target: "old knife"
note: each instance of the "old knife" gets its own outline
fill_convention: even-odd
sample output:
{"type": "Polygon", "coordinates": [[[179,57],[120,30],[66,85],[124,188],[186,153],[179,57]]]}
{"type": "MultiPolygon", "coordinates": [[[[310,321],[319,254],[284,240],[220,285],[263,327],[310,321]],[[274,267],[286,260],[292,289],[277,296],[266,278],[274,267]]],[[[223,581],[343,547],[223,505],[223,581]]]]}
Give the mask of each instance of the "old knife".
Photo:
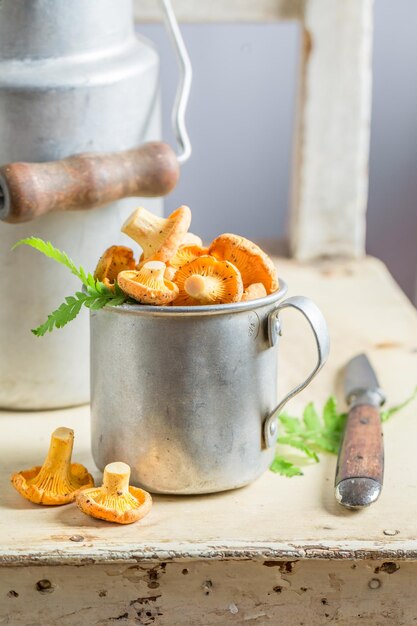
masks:
{"type": "Polygon", "coordinates": [[[365,354],[360,354],[349,361],[344,371],[344,383],[345,395],[349,410],[342,443],[339,453],[336,471],[335,484],[335,495],[338,502],[349,509],[358,509],[367,506],[376,501],[382,491],[384,464],[383,435],[379,409],[386,399],[380,387],[375,373],[370,362],[365,354]]]}

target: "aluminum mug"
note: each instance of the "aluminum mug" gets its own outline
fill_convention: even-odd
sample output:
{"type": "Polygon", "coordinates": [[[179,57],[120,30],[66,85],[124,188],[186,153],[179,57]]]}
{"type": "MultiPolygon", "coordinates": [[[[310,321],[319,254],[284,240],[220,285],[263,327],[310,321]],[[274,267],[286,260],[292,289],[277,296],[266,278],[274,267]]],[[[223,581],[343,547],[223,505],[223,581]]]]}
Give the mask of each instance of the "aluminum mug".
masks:
{"type": "Polygon", "coordinates": [[[132,482],[154,493],[177,494],[202,494],[232,489],[248,484],[262,474],[272,462],[278,430],[277,415],[287,400],[304,388],[325,363],[330,347],[325,319],[312,300],[299,296],[282,300],[288,288],[282,280],[279,291],[257,300],[221,305],[186,307],[158,307],[135,305],[108,307],[90,313],[91,342],[92,449],[95,462],[101,470],[111,461],[124,461],[132,467],[132,482]],[[317,363],[310,376],[277,405],[277,363],[280,328],[279,311],[289,307],[297,308],[307,319],[315,336],[318,353],[317,363]]]}

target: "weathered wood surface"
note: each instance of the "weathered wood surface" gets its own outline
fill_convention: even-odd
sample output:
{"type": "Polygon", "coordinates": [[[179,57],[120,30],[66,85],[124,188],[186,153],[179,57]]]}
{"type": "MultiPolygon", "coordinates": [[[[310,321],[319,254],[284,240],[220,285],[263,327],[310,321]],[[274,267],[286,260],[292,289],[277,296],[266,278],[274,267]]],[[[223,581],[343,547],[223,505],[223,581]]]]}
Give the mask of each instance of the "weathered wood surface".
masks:
{"type": "MultiPolygon", "coordinates": [[[[287,626],[322,626],[327,623],[348,626],[411,626],[416,620],[417,541],[415,527],[416,460],[414,431],[417,407],[413,404],[384,425],[386,460],[385,484],[380,500],[368,509],[356,512],[345,510],[334,502],[333,485],[336,457],[323,455],[320,464],[304,467],[305,476],[288,480],[268,472],[251,486],[233,492],[202,497],[155,497],[154,509],[146,519],[129,527],[110,525],[84,516],[75,506],[42,508],[24,501],[7,483],[11,471],[38,463],[46,452],[50,431],[62,424],[76,429],[74,458],[93,469],[89,448],[89,419],[87,407],[44,413],[1,413],[2,429],[0,464],[0,624],[15,626],[53,626],[105,625],[212,626],[281,623],[287,626]]],[[[280,273],[290,284],[290,295],[303,294],[314,298],[328,318],[332,341],[330,361],[313,384],[287,407],[298,412],[311,398],[321,404],[335,390],[340,398],[340,369],[349,357],[364,349],[370,356],[391,404],[405,399],[417,382],[417,314],[380,262],[368,258],[364,262],[330,263],[306,266],[287,260],[278,260],[280,273]]],[[[313,345],[300,316],[284,313],[279,373],[281,394],[301,379],[313,357],[313,345]]]]}
{"type": "Polygon", "coordinates": [[[416,588],[417,563],[386,561],[343,562],[339,561],[230,561],[169,563],[158,562],[85,566],[9,568],[0,580],[0,624],[12,626],[156,626],[250,626],[254,625],[319,626],[338,624],[344,626],[412,626],[416,621],[416,588]]]}
{"type": "MultiPolygon", "coordinates": [[[[106,563],[125,561],[199,559],[337,559],[356,558],[417,559],[417,543],[415,525],[416,462],[415,433],[416,405],[407,408],[384,426],[386,463],[385,484],[380,500],[367,510],[350,512],[340,507],[334,500],[333,485],[336,457],[324,454],[320,463],[307,466],[303,477],[288,479],[268,472],[251,486],[237,491],[204,497],[181,497],[155,496],[153,512],[139,523],[124,527],[114,526],[86,517],[73,505],[55,508],[39,507],[23,500],[8,484],[11,471],[37,464],[43,458],[51,431],[62,424],[74,428],[76,434],[74,458],[93,469],[89,448],[89,412],[87,407],[44,413],[3,413],[2,420],[0,491],[1,524],[0,531],[0,562],[5,565],[106,563]],[[82,542],[72,541],[73,536],[82,536],[82,542]]],[[[333,263],[305,266],[286,260],[278,261],[280,274],[289,282],[291,295],[304,294],[316,300],[329,321],[332,343],[330,361],[312,385],[288,406],[289,411],[299,411],[311,399],[321,404],[335,391],[340,398],[340,369],[351,356],[360,351],[366,351],[374,364],[390,405],[409,396],[417,381],[417,314],[380,262],[368,258],[363,262],[333,263]]],[[[299,381],[313,364],[313,341],[302,318],[289,311],[283,313],[283,335],[280,350],[280,394],[299,381]]]]}
{"type": "MultiPolygon", "coordinates": [[[[266,22],[285,19],[299,20],[301,28],[299,74],[292,177],[292,194],[290,220],[290,243],[292,255],[302,260],[332,255],[361,256],[365,253],[365,222],[368,192],[368,170],[371,106],[372,70],[373,0],[350,0],[344,3],[331,0],[242,0],[195,2],[191,0],[176,0],[173,4],[179,21],[200,22],[266,22]]],[[[138,21],[161,21],[160,7],[152,0],[136,0],[135,15],[138,21]]]]}
{"type": "Polygon", "coordinates": [[[304,260],[326,255],[362,256],[365,249],[365,219],[368,190],[368,165],[371,107],[372,0],[351,0],[347,2],[334,2],[330,0],[306,0],[302,22],[301,53],[295,144],[291,216],[291,247],[293,255],[304,260]]]}
{"type": "MultiPolygon", "coordinates": [[[[223,0],[173,0],[173,8],[179,21],[190,22],[258,22],[271,21],[287,19],[295,19],[301,16],[303,0],[227,0],[227,3],[223,0]]],[[[135,0],[135,19],[140,22],[156,22],[161,21],[161,10],[158,2],[154,0],[135,0]]]]}

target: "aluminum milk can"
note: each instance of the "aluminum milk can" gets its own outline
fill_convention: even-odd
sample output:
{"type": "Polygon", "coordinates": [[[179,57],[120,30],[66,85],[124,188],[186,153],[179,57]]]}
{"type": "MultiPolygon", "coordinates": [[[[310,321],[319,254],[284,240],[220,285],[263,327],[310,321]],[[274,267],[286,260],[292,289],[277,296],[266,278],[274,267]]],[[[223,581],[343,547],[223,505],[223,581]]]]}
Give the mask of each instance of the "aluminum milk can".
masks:
{"type": "MultiPolygon", "coordinates": [[[[1,0],[0,5],[0,165],[15,161],[43,162],[52,161],[83,152],[111,152],[130,149],[160,137],[158,57],[152,45],[135,34],[131,0],[1,0]]],[[[87,211],[56,212],[19,225],[0,222],[0,291],[2,295],[0,310],[0,407],[16,409],[44,409],[86,403],[89,399],[89,359],[88,316],[86,312],[64,329],[39,339],[30,333],[30,329],[45,321],[48,314],[79,286],[77,279],[24,245],[11,252],[12,244],[24,237],[37,236],[50,241],[91,271],[95,266],[100,255],[109,245],[123,242],[118,227],[139,202],[138,198],[129,198],[87,211]]],[[[162,200],[146,199],[146,207],[162,214],[162,200]]]]}

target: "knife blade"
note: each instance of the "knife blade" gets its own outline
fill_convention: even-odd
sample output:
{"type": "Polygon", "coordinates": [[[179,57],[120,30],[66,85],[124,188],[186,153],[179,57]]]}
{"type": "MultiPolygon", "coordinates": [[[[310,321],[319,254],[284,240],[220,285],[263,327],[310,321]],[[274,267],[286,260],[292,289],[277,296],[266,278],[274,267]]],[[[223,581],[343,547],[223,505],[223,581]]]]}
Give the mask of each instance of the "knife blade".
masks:
{"type": "Polygon", "coordinates": [[[335,483],[335,495],[338,502],[349,509],[360,509],[376,501],[382,491],[384,466],[383,434],[379,409],[385,401],[385,396],[379,385],[376,375],[370,362],[365,354],[360,354],[351,359],[346,366],[344,374],[344,383],[345,395],[349,410],[342,442],[339,452],[336,470],[335,483]]]}

